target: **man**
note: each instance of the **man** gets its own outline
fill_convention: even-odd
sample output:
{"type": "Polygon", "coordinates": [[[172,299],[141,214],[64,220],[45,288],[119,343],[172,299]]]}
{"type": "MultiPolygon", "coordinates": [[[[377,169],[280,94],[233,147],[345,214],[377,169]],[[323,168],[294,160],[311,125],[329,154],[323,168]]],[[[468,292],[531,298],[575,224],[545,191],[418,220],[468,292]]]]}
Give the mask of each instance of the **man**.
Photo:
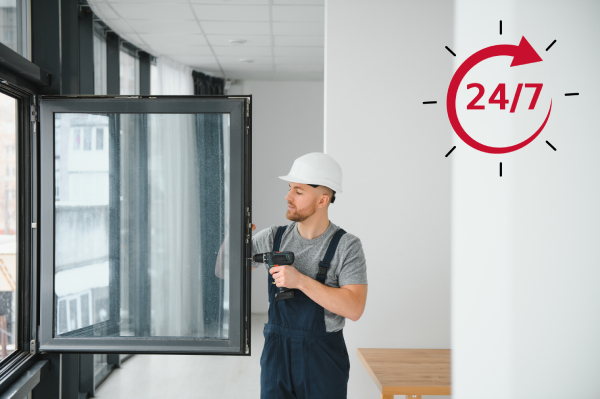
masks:
{"type": "Polygon", "coordinates": [[[288,204],[286,217],[294,223],[279,228],[274,225],[257,233],[252,239],[252,254],[276,251],[292,251],[295,255],[294,264],[271,267],[265,265],[268,271],[269,307],[268,323],[264,327],[265,342],[261,359],[261,399],[281,398],[324,399],[346,398],[350,364],[343,334],[346,317],[356,322],[361,316],[365,307],[367,291],[366,263],[360,240],[329,221],[327,208],[334,202],[336,194],[342,192],[342,172],[340,166],[331,156],[321,153],[310,153],[295,160],[289,175],[279,177],[289,182],[290,189],[285,198],[288,204]],[[287,299],[275,300],[280,286],[294,290],[294,297],[287,299]]]}

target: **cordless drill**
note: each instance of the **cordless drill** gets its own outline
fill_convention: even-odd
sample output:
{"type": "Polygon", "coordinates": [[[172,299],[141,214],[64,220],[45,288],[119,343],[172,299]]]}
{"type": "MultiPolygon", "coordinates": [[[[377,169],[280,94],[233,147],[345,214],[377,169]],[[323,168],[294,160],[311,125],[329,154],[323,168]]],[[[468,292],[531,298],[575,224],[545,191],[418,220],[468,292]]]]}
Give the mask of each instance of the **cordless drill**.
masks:
{"type": "MultiPolygon", "coordinates": [[[[253,262],[268,264],[270,268],[281,265],[292,265],[294,261],[295,257],[293,252],[285,251],[280,252],[270,252],[253,255],[253,262]]],[[[276,292],[275,297],[276,301],[292,298],[294,297],[294,293],[293,289],[283,287],[279,287],[279,292],[276,292]]]]}

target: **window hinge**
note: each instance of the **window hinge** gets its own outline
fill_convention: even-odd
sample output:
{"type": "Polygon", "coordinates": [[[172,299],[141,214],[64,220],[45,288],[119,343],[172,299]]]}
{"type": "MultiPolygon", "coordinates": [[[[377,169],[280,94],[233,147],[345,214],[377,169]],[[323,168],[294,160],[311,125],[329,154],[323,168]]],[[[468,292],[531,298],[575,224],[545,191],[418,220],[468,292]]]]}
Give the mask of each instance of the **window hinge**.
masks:
{"type": "Polygon", "coordinates": [[[247,207],[247,226],[246,243],[247,244],[249,243],[252,232],[252,228],[251,217],[250,209],[251,208],[247,207]]]}
{"type": "Polygon", "coordinates": [[[33,122],[33,132],[37,133],[37,125],[39,121],[39,110],[37,106],[37,102],[34,96],[34,101],[30,108],[31,113],[30,114],[30,121],[33,122]]]}
{"type": "Polygon", "coordinates": [[[246,321],[245,330],[246,346],[246,350],[245,353],[248,354],[249,354],[249,350],[248,333],[248,323],[247,316],[245,317],[246,321]]]}
{"type": "Polygon", "coordinates": [[[33,356],[34,355],[37,353],[37,344],[36,340],[31,340],[30,343],[30,352],[33,356]]]}

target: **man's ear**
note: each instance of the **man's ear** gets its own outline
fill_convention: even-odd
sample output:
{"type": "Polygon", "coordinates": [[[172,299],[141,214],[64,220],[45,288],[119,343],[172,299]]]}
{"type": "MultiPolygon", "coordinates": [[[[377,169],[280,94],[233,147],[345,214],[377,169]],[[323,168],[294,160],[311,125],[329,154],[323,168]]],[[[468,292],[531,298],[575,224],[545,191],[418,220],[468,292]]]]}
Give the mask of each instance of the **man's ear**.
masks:
{"type": "Polygon", "coordinates": [[[327,205],[330,201],[330,199],[328,195],[326,194],[321,194],[321,196],[320,200],[318,204],[319,207],[323,207],[327,206],[327,205]]]}

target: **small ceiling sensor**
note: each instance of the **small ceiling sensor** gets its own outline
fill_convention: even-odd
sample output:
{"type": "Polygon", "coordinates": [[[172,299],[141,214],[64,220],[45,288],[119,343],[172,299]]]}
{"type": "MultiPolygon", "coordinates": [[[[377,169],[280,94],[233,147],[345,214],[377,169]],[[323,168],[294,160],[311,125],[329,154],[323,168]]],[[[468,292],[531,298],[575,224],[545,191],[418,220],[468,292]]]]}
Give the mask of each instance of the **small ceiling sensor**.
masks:
{"type": "Polygon", "coordinates": [[[230,39],[229,42],[231,44],[238,45],[246,43],[246,40],[240,39],[230,39]]]}
{"type": "Polygon", "coordinates": [[[252,59],[243,58],[238,60],[240,61],[238,62],[243,63],[251,63],[255,61],[252,59]]]}

